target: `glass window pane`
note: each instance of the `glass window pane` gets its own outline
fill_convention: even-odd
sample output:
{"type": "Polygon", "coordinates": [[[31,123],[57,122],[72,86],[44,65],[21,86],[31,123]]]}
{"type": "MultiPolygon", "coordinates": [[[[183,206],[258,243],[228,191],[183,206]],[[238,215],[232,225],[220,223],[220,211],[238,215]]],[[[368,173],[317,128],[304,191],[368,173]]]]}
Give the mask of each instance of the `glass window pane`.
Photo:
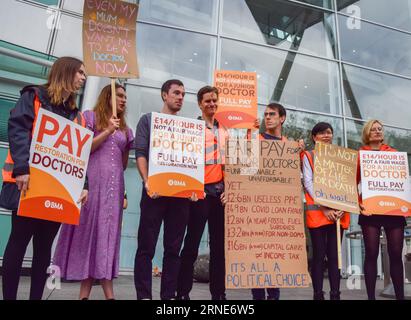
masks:
{"type": "Polygon", "coordinates": [[[84,0],[78,0],[74,1],[64,1],[63,8],[65,10],[71,11],[82,14],[84,5],[84,0]]]}
{"type": "MultiPolygon", "coordinates": [[[[410,169],[411,171],[411,130],[400,129],[384,126],[384,142],[401,152],[407,152],[410,169]]],[[[347,120],[347,143],[349,148],[358,149],[362,144],[361,138],[362,136],[362,132],[365,122],[359,121],[347,120]]],[[[384,117],[379,119],[384,122],[384,117]]]]}
{"type": "MultiPolygon", "coordinates": [[[[27,83],[31,82],[36,83],[41,79],[42,82],[47,79],[48,68],[41,65],[35,63],[10,56],[11,55],[0,54],[0,69],[1,77],[8,80],[7,82],[14,80],[21,81],[27,83]],[[33,81],[32,77],[37,78],[33,81]]],[[[44,60],[53,61],[57,59],[46,54],[35,51],[6,42],[0,40],[0,48],[4,48],[8,50],[44,60]]]]}
{"type": "Polygon", "coordinates": [[[283,49],[290,49],[301,52],[333,58],[336,57],[335,38],[335,16],[320,9],[316,9],[280,0],[267,0],[249,1],[225,0],[223,14],[224,14],[223,29],[224,34],[252,42],[271,45],[283,49]]]}
{"type": "MultiPolygon", "coordinates": [[[[66,11],[70,11],[81,14],[83,13],[84,1],[85,0],[78,0],[72,1],[74,0],[68,1],[68,0],[63,2],[63,9],[66,11]]],[[[121,0],[123,1],[137,4],[139,1],[139,0],[121,0]]],[[[140,3],[144,1],[140,1],[140,3]]]]}
{"type": "Polygon", "coordinates": [[[1,23],[0,34],[0,39],[7,42],[19,44],[21,46],[42,52],[47,52],[47,49],[51,30],[48,26],[48,24],[53,18],[53,13],[34,5],[10,0],[1,1],[0,19],[1,23]]]}
{"type": "Polygon", "coordinates": [[[16,101],[3,98],[0,98],[0,142],[8,142],[8,120],[10,115],[10,111],[15,105],[16,101]]]}
{"type": "Polygon", "coordinates": [[[297,0],[297,1],[313,5],[325,8],[332,9],[334,8],[333,4],[333,0],[297,0]]]}
{"type": "Polygon", "coordinates": [[[81,18],[77,17],[69,16],[62,13],[60,23],[61,28],[57,32],[57,36],[55,42],[53,54],[58,57],[65,56],[72,56],[77,57],[82,59],[83,55],[82,40],[82,22],[81,18]]]}
{"type": "MultiPolygon", "coordinates": [[[[305,143],[307,151],[315,148],[311,137],[311,131],[315,124],[319,122],[327,122],[331,124],[334,130],[333,143],[342,146],[344,145],[343,132],[343,123],[342,119],[334,117],[329,117],[316,114],[308,113],[299,111],[287,110],[287,115],[283,130],[284,135],[293,140],[303,139],[305,143]]],[[[262,111],[266,108],[260,108],[262,111]]]]}
{"type": "Polygon", "coordinates": [[[129,79],[133,83],[139,83],[152,86],[161,87],[162,83],[167,80],[173,78],[180,79],[185,85],[186,90],[191,90],[196,92],[201,87],[212,82],[212,77],[214,66],[216,47],[216,38],[201,34],[176,30],[168,28],[148,25],[139,23],[137,27],[137,50],[140,75],[140,79],[129,79]]]}
{"type": "Polygon", "coordinates": [[[339,11],[349,15],[354,15],[364,19],[404,30],[411,31],[411,0],[398,0],[387,2],[387,0],[338,0],[337,5],[339,11]]]}
{"type": "Polygon", "coordinates": [[[347,65],[343,65],[343,81],[345,108],[346,115],[360,119],[382,119],[385,123],[396,126],[411,128],[411,118],[409,115],[409,104],[411,100],[411,93],[410,88],[411,84],[411,80],[396,77],[347,65]]]}
{"type": "MultiPolygon", "coordinates": [[[[138,20],[164,24],[211,33],[216,33],[217,29],[217,10],[218,0],[153,0],[130,0],[127,2],[137,3],[139,2],[138,20]]],[[[74,1],[64,1],[64,9],[82,14],[83,10],[84,0],[78,0],[74,1]]]]}
{"type": "MultiPolygon", "coordinates": [[[[160,93],[160,88],[157,89],[145,88],[132,85],[127,85],[127,123],[134,133],[138,122],[141,116],[146,113],[153,112],[160,112],[163,106],[163,102],[160,93]]],[[[201,113],[197,103],[196,95],[192,94],[186,94],[185,97],[183,106],[179,114],[180,116],[192,118],[197,118],[201,113]]]]}
{"type": "Polygon", "coordinates": [[[341,44],[341,54],[342,60],[349,62],[374,68],[411,77],[411,35],[378,26],[362,21],[360,29],[355,29],[349,24],[347,24],[347,17],[339,15],[338,19],[339,23],[341,44]]]}
{"type": "Polygon", "coordinates": [[[60,0],[35,0],[35,1],[46,5],[50,5],[57,6],[59,1],[60,0]]]}
{"type": "Polygon", "coordinates": [[[218,1],[214,0],[162,0],[140,0],[140,9],[137,20],[141,20],[177,26],[185,28],[198,30],[212,33],[216,33],[217,19],[217,7],[218,1]]]}
{"type": "Polygon", "coordinates": [[[257,72],[258,84],[258,101],[264,104],[270,101],[278,101],[291,108],[296,108],[335,114],[341,114],[340,109],[338,67],[336,63],[270,48],[247,44],[231,40],[222,40],[221,69],[257,72]]]}

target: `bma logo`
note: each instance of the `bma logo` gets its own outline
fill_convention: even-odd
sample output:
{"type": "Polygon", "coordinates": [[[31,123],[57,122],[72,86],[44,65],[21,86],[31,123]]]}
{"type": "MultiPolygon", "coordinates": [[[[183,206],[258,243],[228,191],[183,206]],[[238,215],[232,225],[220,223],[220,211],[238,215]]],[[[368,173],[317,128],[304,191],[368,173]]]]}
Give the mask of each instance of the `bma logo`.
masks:
{"type": "Polygon", "coordinates": [[[64,210],[63,205],[63,204],[47,200],[46,200],[44,204],[45,208],[47,208],[56,209],[62,211],[64,210]]]}
{"type": "Polygon", "coordinates": [[[239,121],[243,120],[242,117],[238,116],[228,116],[228,120],[232,121],[233,120],[239,121]]]}
{"type": "Polygon", "coordinates": [[[395,207],[395,203],[393,202],[384,201],[380,201],[379,204],[381,207],[395,207]]]}
{"type": "Polygon", "coordinates": [[[170,179],[168,182],[168,185],[171,186],[178,186],[185,187],[186,185],[187,184],[183,181],[173,180],[170,179]]]}

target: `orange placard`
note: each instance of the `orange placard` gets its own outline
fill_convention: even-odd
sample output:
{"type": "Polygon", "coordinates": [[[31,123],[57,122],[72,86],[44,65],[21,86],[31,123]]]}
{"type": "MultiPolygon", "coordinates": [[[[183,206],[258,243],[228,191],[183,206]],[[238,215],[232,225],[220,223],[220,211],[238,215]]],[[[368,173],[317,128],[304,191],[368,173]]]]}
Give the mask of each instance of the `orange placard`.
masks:
{"type": "Polygon", "coordinates": [[[116,78],[135,78],[139,77],[136,49],[136,24],[138,9],[138,5],[118,0],[102,1],[89,1],[84,1],[83,16],[83,58],[88,75],[116,78]]]}
{"type": "Polygon", "coordinates": [[[214,75],[214,86],[218,88],[219,94],[219,100],[218,109],[216,115],[216,119],[223,125],[228,128],[242,128],[253,129],[257,116],[257,74],[254,72],[246,72],[222,70],[215,70],[214,75]]]}
{"type": "Polygon", "coordinates": [[[306,242],[301,194],[299,149],[296,142],[285,142],[270,140],[255,141],[259,144],[258,152],[253,152],[248,140],[228,140],[226,148],[225,183],[225,194],[227,201],[225,208],[225,241],[226,289],[263,288],[308,287],[311,282],[308,272],[306,242]],[[243,152],[256,159],[242,160],[243,152]],[[239,161],[232,161],[234,156],[239,161]],[[255,162],[258,166],[253,169],[255,162]]]}
{"type": "Polygon", "coordinates": [[[157,193],[162,196],[186,198],[190,197],[194,192],[200,200],[204,198],[204,156],[205,134],[205,123],[201,120],[197,120],[165,114],[152,112],[151,118],[150,151],[148,178],[150,193],[157,193]]]}
{"type": "Polygon", "coordinates": [[[41,108],[38,115],[36,122],[30,150],[30,177],[29,188],[25,196],[21,195],[17,215],[22,216],[70,224],[78,225],[80,218],[80,204],[77,203],[84,185],[93,135],[91,131],[67,119],[41,108]]]}
{"type": "Polygon", "coordinates": [[[411,188],[407,153],[403,152],[389,152],[360,150],[361,183],[363,204],[366,213],[373,214],[404,216],[411,216],[411,188]]]}

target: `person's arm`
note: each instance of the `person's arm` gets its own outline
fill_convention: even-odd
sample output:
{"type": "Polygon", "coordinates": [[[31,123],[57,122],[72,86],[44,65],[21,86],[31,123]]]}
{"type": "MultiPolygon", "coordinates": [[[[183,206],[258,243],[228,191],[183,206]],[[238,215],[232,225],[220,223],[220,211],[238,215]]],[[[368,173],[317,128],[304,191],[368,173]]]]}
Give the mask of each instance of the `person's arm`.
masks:
{"type": "MultiPolygon", "coordinates": [[[[305,190],[308,192],[312,199],[314,199],[313,175],[313,170],[312,172],[311,166],[308,159],[306,155],[304,155],[303,160],[303,182],[305,190]]],[[[323,213],[327,218],[327,219],[331,221],[335,221],[336,219],[336,211],[327,207],[323,206],[320,206],[321,209],[323,213]]]]}
{"type": "Polygon", "coordinates": [[[148,114],[143,115],[138,124],[136,130],[135,146],[136,150],[135,152],[136,156],[136,162],[137,168],[142,179],[146,190],[147,194],[153,198],[157,198],[159,194],[155,193],[150,193],[150,187],[148,183],[148,163],[149,155],[150,133],[150,126],[151,128],[150,118],[148,114]]]}
{"type": "Polygon", "coordinates": [[[144,157],[141,157],[137,158],[137,168],[141,177],[143,181],[143,182],[145,186],[148,180],[148,163],[146,158],[144,157]]]}
{"type": "Polygon", "coordinates": [[[14,164],[12,176],[17,177],[22,175],[26,175],[30,173],[29,167],[30,149],[32,129],[35,116],[33,103],[34,99],[34,92],[25,92],[17,102],[14,108],[11,110],[8,122],[8,132],[9,148],[14,164]]]}
{"type": "Polygon", "coordinates": [[[91,150],[91,153],[98,149],[101,144],[112,134],[118,129],[119,129],[120,123],[120,119],[112,117],[109,120],[109,122],[108,127],[104,130],[97,136],[93,138],[91,150]]]}
{"type": "Polygon", "coordinates": [[[311,197],[314,199],[313,177],[313,172],[310,165],[309,161],[306,155],[304,155],[303,160],[303,181],[304,187],[311,197]]]}
{"type": "Polygon", "coordinates": [[[9,148],[11,156],[14,162],[12,177],[16,179],[16,184],[18,188],[23,194],[24,196],[29,187],[30,173],[29,164],[31,137],[34,118],[35,118],[33,102],[35,96],[33,92],[29,91],[22,94],[20,98],[13,109],[11,110],[8,122],[8,132],[9,148]]]}

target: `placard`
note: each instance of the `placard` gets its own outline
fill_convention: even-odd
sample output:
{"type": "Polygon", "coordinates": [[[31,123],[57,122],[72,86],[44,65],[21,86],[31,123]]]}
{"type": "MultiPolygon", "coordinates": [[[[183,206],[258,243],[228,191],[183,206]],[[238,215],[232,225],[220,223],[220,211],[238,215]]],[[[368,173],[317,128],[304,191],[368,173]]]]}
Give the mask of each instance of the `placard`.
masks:
{"type": "Polygon", "coordinates": [[[225,249],[226,271],[226,288],[231,289],[256,288],[279,288],[308,287],[311,282],[308,272],[306,242],[301,190],[299,150],[297,143],[268,140],[258,141],[257,155],[254,152],[249,140],[229,140],[226,147],[225,188],[225,195],[228,201],[225,207],[225,249]],[[256,160],[246,161],[241,160],[246,153],[251,157],[255,156],[256,160]]]}
{"type": "Polygon", "coordinates": [[[83,11],[83,58],[87,73],[89,75],[114,78],[134,78],[139,77],[136,48],[136,24],[138,9],[138,5],[118,0],[85,0],[83,11]]]}
{"type": "Polygon", "coordinates": [[[361,184],[363,204],[366,213],[390,215],[407,216],[411,216],[411,189],[407,153],[403,152],[394,152],[372,151],[360,150],[361,184]]]}
{"type": "Polygon", "coordinates": [[[30,175],[29,188],[25,196],[21,196],[17,215],[76,225],[79,224],[81,204],[77,203],[84,185],[93,136],[91,131],[65,118],[40,107],[35,126],[30,151],[30,175]]]}
{"type": "Polygon", "coordinates": [[[331,208],[352,213],[360,213],[358,201],[358,193],[356,177],[358,162],[357,164],[358,153],[357,151],[335,145],[322,143],[316,143],[314,155],[314,201],[318,204],[331,208]]]}
{"type": "Polygon", "coordinates": [[[178,197],[185,198],[190,197],[194,191],[199,199],[204,199],[204,155],[205,133],[205,122],[201,120],[197,120],[165,114],[153,112],[151,118],[150,154],[149,163],[149,172],[148,181],[151,194],[155,192],[162,196],[178,197]]]}
{"type": "Polygon", "coordinates": [[[218,109],[215,116],[219,123],[228,128],[246,128],[250,129],[254,128],[255,122],[257,118],[257,74],[254,72],[245,72],[222,70],[216,70],[214,73],[214,86],[219,90],[219,96],[218,109]]]}

